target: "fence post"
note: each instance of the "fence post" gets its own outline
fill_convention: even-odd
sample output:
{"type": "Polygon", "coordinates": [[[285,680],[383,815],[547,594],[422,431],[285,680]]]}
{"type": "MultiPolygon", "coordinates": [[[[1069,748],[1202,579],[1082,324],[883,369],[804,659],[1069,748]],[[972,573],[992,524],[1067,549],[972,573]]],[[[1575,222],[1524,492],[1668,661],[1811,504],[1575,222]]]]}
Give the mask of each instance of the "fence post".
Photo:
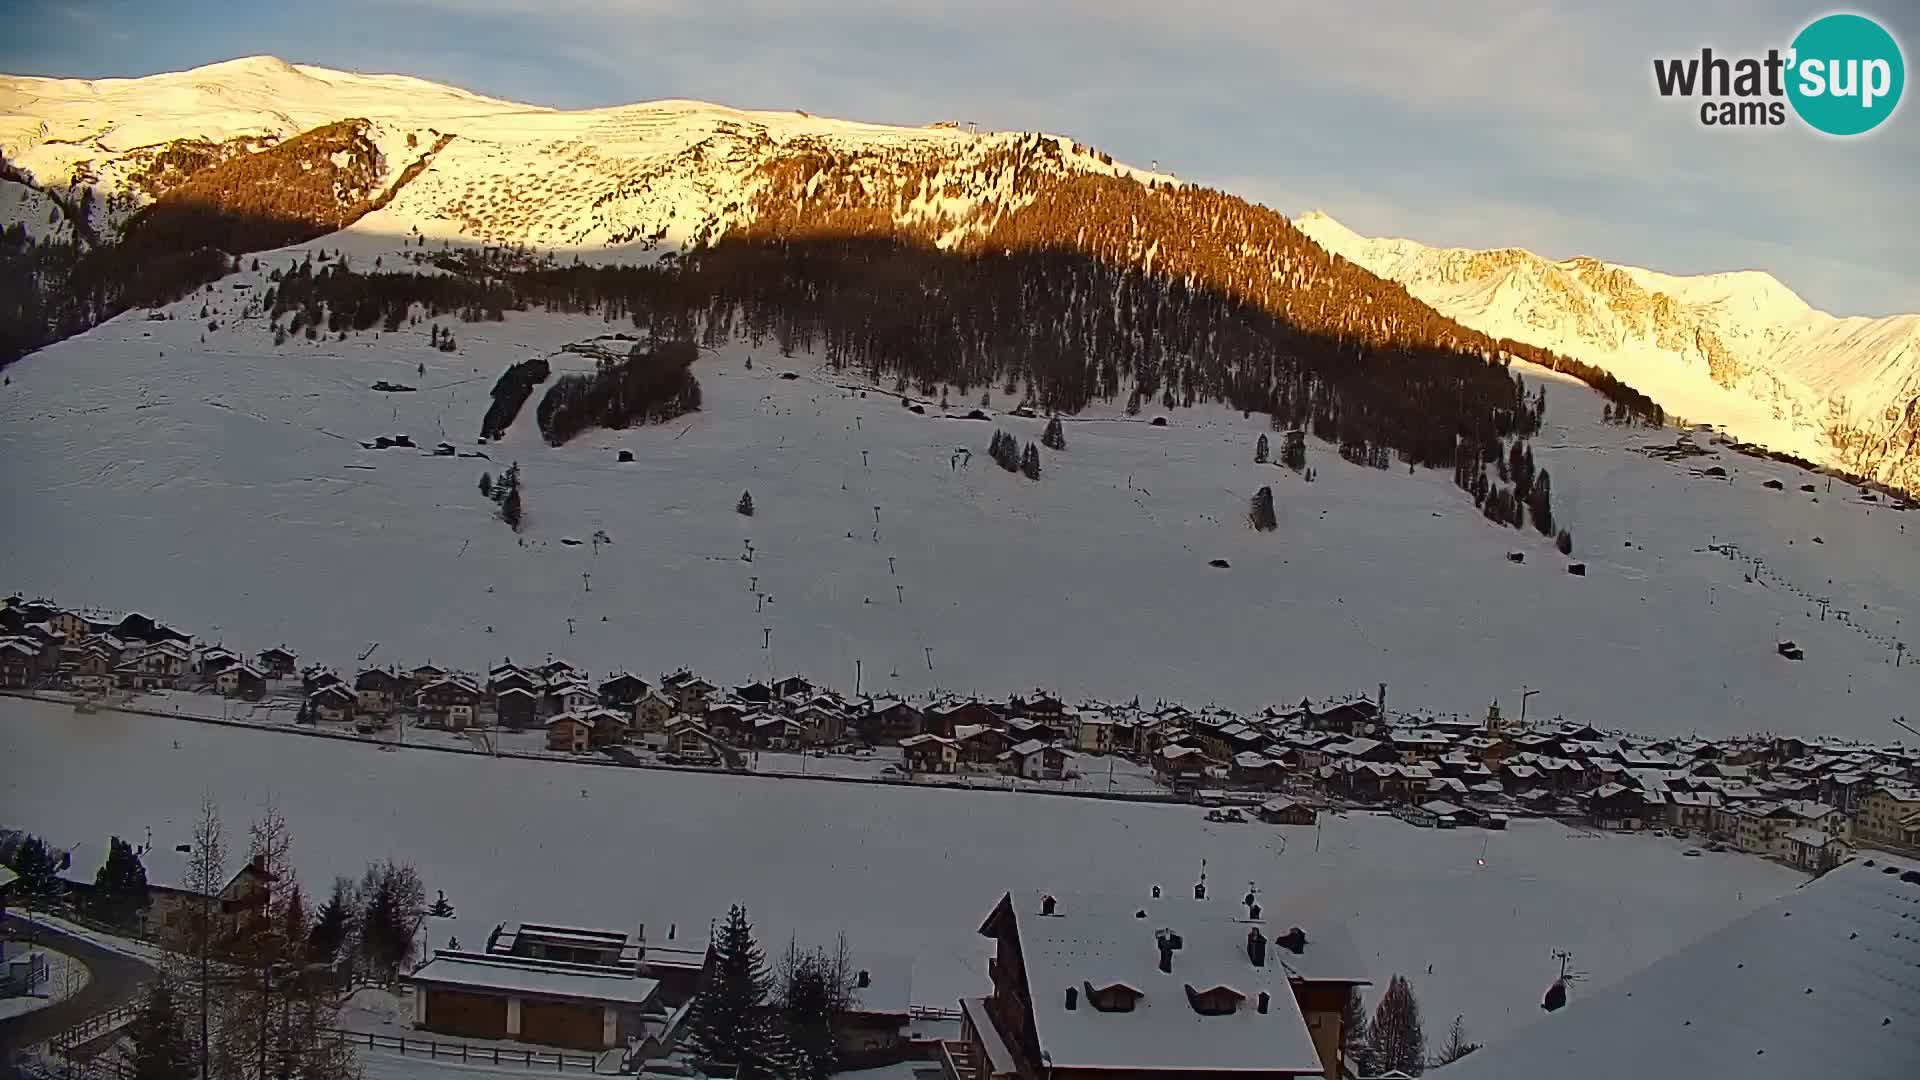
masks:
{"type": "Polygon", "coordinates": [[[406,1041],[403,1035],[399,1039],[399,1050],[401,1055],[405,1057],[406,1051],[406,1041]]]}

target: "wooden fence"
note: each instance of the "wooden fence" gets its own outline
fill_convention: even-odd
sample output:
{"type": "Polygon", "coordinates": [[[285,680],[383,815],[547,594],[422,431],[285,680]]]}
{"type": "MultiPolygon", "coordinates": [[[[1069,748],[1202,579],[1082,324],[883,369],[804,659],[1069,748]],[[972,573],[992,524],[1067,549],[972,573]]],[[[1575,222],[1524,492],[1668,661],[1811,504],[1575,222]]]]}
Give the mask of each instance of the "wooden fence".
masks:
{"type": "Polygon", "coordinates": [[[396,1051],[403,1056],[411,1055],[446,1060],[547,1069],[562,1072],[571,1071],[594,1072],[598,1058],[591,1055],[445,1042],[414,1037],[330,1029],[328,1034],[351,1045],[375,1049],[396,1051]]]}

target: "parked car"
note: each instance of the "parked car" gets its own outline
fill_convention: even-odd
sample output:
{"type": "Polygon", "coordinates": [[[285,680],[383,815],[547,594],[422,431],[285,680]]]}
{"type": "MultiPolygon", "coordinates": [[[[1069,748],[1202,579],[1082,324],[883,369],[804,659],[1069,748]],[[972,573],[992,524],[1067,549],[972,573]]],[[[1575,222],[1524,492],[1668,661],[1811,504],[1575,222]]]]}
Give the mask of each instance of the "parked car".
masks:
{"type": "Polygon", "coordinates": [[[1702,851],[1697,848],[1690,848],[1683,851],[1683,855],[1689,857],[1698,857],[1702,855],[1702,851]]]}

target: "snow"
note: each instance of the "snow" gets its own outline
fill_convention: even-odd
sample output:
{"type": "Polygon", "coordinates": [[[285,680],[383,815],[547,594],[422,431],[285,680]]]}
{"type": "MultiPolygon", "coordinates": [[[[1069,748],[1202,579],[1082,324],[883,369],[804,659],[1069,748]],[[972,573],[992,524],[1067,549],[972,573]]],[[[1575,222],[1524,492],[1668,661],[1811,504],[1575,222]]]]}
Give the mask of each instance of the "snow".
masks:
{"type": "Polygon", "coordinates": [[[1600,836],[1537,820],[1514,820],[1504,832],[1416,829],[1385,816],[1322,814],[1320,828],[1206,824],[1197,808],[1090,799],[609,768],[426,752],[385,753],[364,744],[110,712],[79,714],[57,705],[0,697],[0,799],[10,823],[66,842],[153,830],[156,846],[187,840],[202,794],[214,792],[235,835],[271,796],[293,830],[295,864],[310,893],[389,855],[416,864],[429,891],[443,890],[460,915],[427,928],[432,940],[480,941],[495,923],[529,920],[622,930],[674,921],[691,933],[737,901],[747,904],[763,943],[829,944],[844,930],[854,951],[912,957],[915,1003],[949,1007],[961,995],[985,993],[989,943],[974,932],[1004,892],[1036,889],[1146,897],[1152,885],[1186,889],[1206,859],[1208,879],[1235,895],[1255,881],[1273,923],[1344,922],[1375,985],[1404,972],[1434,1015],[1463,1014],[1476,1037],[1493,1038],[1536,1014],[1555,948],[1572,949],[1597,986],[1613,981],[1792,888],[1804,875],[1750,856],[1682,858],[1683,842],[1647,836],[1600,836]],[[124,777],[114,784],[74,785],[73,776],[124,777]]]}
{"type": "MultiPolygon", "coordinates": [[[[1920,995],[1913,970],[1920,965],[1920,943],[1909,927],[1920,914],[1920,884],[1856,859],[1609,988],[1589,994],[1577,988],[1566,1010],[1540,1018],[1507,1040],[1498,1040],[1441,1073],[1450,1080],[1553,1076],[1565,1080],[1612,1080],[1617,1077],[1683,1076],[1794,1080],[1815,1076],[1844,1076],[1858,1080],[1906,1080],[1920,1073],[1920,995]]],[[[1900,870],[1912,870],[1912,860],[1890,860],[1900,870]]]]}
{"type": "Polygon", "coordinates": [[[1920,399],[1920,315],[1840,318],[1812,308],[1778,280],[1757,270],[1684,277],[1581,258],[1556,263],[1522,250],[1433,249],[1412,240],[1362,237],[1321,212],[1297,218],[1295,225],[1328,250],[1407,288],[1414,296],[1473,329],[1547,348],[1605,369],[1662,405],[1669,415],[1713,424],[1745,440],[1911,486],[1917,476],[1911,451],[1883,445],[1898,415],[1920,399]],[[1866,440],[1836,440],[1830,430],[1836,422],[1869,434],[1866,440]]]}
{"type": "Polygon", "coordinates": [[[551,997],[577,997],[639,1005],[649,1003],[657,995],[658,983],[653,980],[630,977],[549,970],[533,965],[463,956],[439,955],[411,975],[414,981],[425,984],[533,994],[551,997]]]}
{"type": "MultiPolygon", "coordinates": [[[[238,322],[245,295],[222,288],[175,305],[176,321],[123,317],[17,363],[0,401],[0,502],[21,510],[0,527],[1,585],[80,604],[143,608],[215,641],[278,643],[346,671],[376,641],[375,661],[467,668],[556,652],[593,671],[694,669],[725,683],[797,670],[850,690],[860,660],[868,693],[922,694],[945,688],[998,696],[1043,685],[1070,696],[1212,701],[1243,708],[1389,687],[1398,708],[1476,715],[1522,680],[1546,689],[1531,705],[1599,725],[1665,734],[1826,733],[1880,739],[1920,683],[1920,666],[1894,667],[1893,641],[1920,606],[1920,579],[1909,572],[1920,538],[1887,508],[1798,491],[1798,470],[1721,454],[1731,482],[1713,482],[1634,450],[1671,435],[1601,425],[1591,392],[1555,381],[1535,458],[1553,473],[1556,516],[1570,526],[1588,577],[1565,575],[1543,537],[1489,527],[1443,473],[1364,470],[1312,443],[1316,484],[1251,460],[1259,419],[1195,408],[1164,429],[1096,413],[1080,420],[1037,484],[979,463],[953,471],[951,448],[983,442],[991,426],[912,413],[878,390],[859,398],[807,363],[731,346],[696,363],[706,408],[669,426],[587,434],[556,450],[539,440],[530,406],[486,461],[359,446],[381,432],[469,443],[499,371],[530,354],[551,354],[562,369],[590,362],[558,348],[607,331],[600,319],[537,314],[457,327],[462,351],[438,353],[417,330],[276,348],[259,322],[238,322]],[[516,538],[474,489],[479,474],[515,461],[526,473],[527,530],[516,538]],[[1269,537],[1243,527],[1246,492],[1274,484],[1283,528],[1269,537]],[[1704,550],[1712,540],[1767,564],[1761,581],[1745,582],[1749,563],[1704,550]],[[227,327],[198,345],[200,303],[212,304],[227,327]],[[1808,652],[1799,664],[1775,654],[1776,625],[1808,652]],[[420,393],[385,395],[367,389],[380,378],[424,384],[420,393]],[[613,543],[574,547],[556,541],[600,529],[613,543]],[[760,505],[753,519],[732,512],[742,488],[760,505]],[[1515,545],[1541,556],[1517,567],[1500,556],[1515,545]],[[1819,620],[1818,594],[1852,618],[1819,620]],[[1771,476],[1788,477],[1788,493],[1759,488],[1771,476]]],[[[1036,439],[1044,420],[1006,416],[998,425],[1036,439]]]]}
{"type": "Polygon", "coordinates": [[[0,1021],[30,1013],[59,1002],[83,989],[90,979],[90,972],[83,962],[62,952],[44,946],[16,951],[10,950],[5,953],[6,964],[27,964],[35,955],[44,957],[47,965],[47,978],[32,994],[0,998],[0,1021]]]}

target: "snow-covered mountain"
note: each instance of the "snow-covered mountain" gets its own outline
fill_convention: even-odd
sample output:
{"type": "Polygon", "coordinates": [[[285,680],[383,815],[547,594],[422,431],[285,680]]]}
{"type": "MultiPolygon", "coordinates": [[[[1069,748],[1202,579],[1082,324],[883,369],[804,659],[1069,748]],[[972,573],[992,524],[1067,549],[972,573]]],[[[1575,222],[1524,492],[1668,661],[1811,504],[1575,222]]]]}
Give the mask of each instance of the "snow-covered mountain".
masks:
{"type": "MultiPolygon", "coordinates": [[[[362,231],[558,249],[595,261],[639,261],[710,239],[747,221],[767,162],[782,153],[876,153],[894,167],[940,160],[957,175],[1005,150],[1053,143],[1059,169],[1173,181],[1120,165],[1068,139],[1015,132],[971,133],[949,123],[913,129],[818,118],[799,112],[752,112],[692,101],[664,101],[570,112],[506,102],[405,76],[356,74],[256,57],[139,79],[69,80],[0,76],[0,154],[32,187],[10,182],[0,194],[0,226],[19,219],[37,232],[48,224],[47,192],[75,206],[92,189],[91,225],[104,236],[183,177],[182,159],[201,166],[346,119],[364,120],[382,153],[381,180],[394,189],[391,201],[361,224],[362,231]],[[398,183],[408,165],[425,158],[431,164],[398,183]]],[[[1012,175],[970,177],[964,186],[935,184],[895,208],[901,220],[952,218],[1018,198],[1012,175]]]]}
{"type": "Polygon", "coordinates": [[[1492,336],[1533,344],[1603,368],[1687,420],[1716,424],[1734,436],[1905,488],[1920,489],[1920,315],[1841,318],[1814,309],[1774,277],[1758,270],[1683,277],[1581,257],[1555,262],[1521,249],[1482,250],[1428,247],[1412,240],[1362,237],[1322,212],[1296,218],[1296,226],[1328,250],[1404,287],[1447,317],[1492,336]]]}

